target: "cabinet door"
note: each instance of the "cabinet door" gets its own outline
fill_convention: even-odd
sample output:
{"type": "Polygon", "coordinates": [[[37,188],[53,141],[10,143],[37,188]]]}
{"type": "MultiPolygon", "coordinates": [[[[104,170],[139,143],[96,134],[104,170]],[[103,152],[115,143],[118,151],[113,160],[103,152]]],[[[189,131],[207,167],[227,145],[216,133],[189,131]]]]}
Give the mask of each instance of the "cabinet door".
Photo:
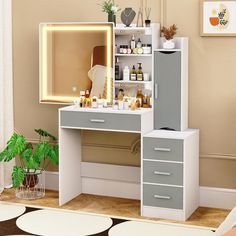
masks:
{"type": "Polygon", "coordinates": [[[154,61],[154,110],[155,108],[154,117],[154,125],[155,129],[159,129],[167,127],[173,129],[177,131],[181,130],[181,51],[159,51],[155,52],[154,61]]]}

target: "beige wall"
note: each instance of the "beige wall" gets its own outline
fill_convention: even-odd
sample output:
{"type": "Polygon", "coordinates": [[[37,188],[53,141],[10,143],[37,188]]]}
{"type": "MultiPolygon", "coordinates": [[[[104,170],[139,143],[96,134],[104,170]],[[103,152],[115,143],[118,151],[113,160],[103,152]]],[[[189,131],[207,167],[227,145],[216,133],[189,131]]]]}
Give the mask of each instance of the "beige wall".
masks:
{"type": "MultiPolygon", "coordinates": [[[[191,128],[199,128],[201,132],[201,140],[200,179],[201,185],[208,186],[231,188],[236,188],[236,103],[236,81],[235,77],[236,73],[236,42],[234,37],[208,37],[200,38],[199,33],[199,0],[166,0],[166,7],[164,20],[167,25],[176,23],[179,28],[179,35],[190,37],[190,67],[189,90],[189,123],[191,128]]],[[[13,0],[13,20],[14,76],[15,128],[31,139],[35,139],[32,129],[40,127],[56,133],[58,124],[57,113],[58,105],[39,105],[38,100],[38,26],[40,22],[61,21],[106,21],[106,15],[100,11],[100,7],[96,4],[102,1],[89,0],[85,1],[79,0],[42,0],[38,1],[24,0],[13,0]]],[[[128,134],[112,134],[100,132],[83,132],[84,144],[83,153],[86,160],[96,160],[119,164],[124,163],[131,165],[139,165],[139,156],[130,153],[130,146],[139,136],[128,134]]],[[[152,11],[151,19],[156,22],[160,21],[160,0],[150,0],[152,11]]],[[[139,0],[116,0],[121,7],[132,6],[137,11],[139,0]]]]}

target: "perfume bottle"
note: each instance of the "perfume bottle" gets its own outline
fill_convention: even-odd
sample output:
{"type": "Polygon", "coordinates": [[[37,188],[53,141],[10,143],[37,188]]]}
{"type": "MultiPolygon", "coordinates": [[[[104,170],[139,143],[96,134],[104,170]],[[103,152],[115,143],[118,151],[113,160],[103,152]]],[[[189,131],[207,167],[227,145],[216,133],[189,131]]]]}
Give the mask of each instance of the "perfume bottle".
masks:
{"type": "Polygon", "coordinates": [[[115,80],[122,80],[121,75],[121,64],[118,57],[116,58],[115,69],[115,80]]]}
{"type": "Polygon", "coordinates": [[[130,43],[132,52],[134,49],[135,47],[136,49],[136,45],[135,36],[133,35],[130,43]]]}
{"type": "Polygon", "coordinates": [[[142,48],[142,43],[140,38],[139,37],[137,44],[137,48],[142,48]]]}
{"type": "Polygon", "coordinates": [[[137,73],[137,81],[143,81],[143,74],[142,67],[142,63],[138,63],[139,65],[137,73]]]}
{"type": "Polygon", "coordinates": [[[133,65],[130,75],[130,80],[132,81],[136,81],[137,79],[137,75],[135,67],[135,65],[133,65]]]}

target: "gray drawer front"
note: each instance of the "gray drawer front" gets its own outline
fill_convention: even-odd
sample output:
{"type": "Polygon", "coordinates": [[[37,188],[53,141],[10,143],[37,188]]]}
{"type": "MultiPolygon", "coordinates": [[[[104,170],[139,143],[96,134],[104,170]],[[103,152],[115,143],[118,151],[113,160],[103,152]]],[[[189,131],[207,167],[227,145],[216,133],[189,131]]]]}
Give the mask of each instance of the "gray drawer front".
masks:
{"type": "Polygon", "coordinates": [[[183,160],[183,140],[176,139],[172,139],[152,138],[144,137],[143,149],[144,151],[143,156],[144,154],[144,159],[166,160],[169,161],[178,161],[182,162],[183,160]]]}
{"type": "Polygon", "coordinates": [[[183,186],[183,164],[169,163],[158,162],[148,161],[144,161],[143,166],[143,180],[144,182],[153,183],[163,184],[178,185],[183,186]]]}
{"type": "Polygon", "coordinates": [[[106,113],[86,112],[62,111],[61,111],[61,126],[73,127],[86,128],[99,129],[112,130],[137,131],[141,131],[141,115],[123,114],[106,113]]]}
{"type": "Polygon", "coordinates": [[[182,188],[174,187],[160,186],[143,184],[143,203],[145,206],[149,206],[165,208],[176,209],[183,209],[183,190],[182,188]]]}

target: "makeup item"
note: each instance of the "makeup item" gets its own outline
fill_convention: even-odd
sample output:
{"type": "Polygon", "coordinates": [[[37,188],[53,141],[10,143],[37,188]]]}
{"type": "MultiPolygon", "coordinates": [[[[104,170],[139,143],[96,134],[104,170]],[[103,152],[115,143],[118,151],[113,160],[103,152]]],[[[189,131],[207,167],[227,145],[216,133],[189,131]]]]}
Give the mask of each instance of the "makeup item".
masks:
{"type": "Polygon", "coordinates": [[[126,45],[124,45],[123,52],[123,54],[127,54],[128,52],[128,46],[126,45]]]}
{"type": "Polygon", "coordinates": [[[125,81],[129,81],[130,75],[130,71],[128,66],[125,66],[123,70],[123,80],[125,81]]]}
{"type": "Polygon", "coordinates": [[[143,81],[143,74],[142,67],[142,63],[138,63],[139,65],[137,72],[137,81],[143,81]]]}
{"type": "Polygon", "coordinates": [[[118,57],[116,57],[115,70],[115,80],[122,80],[121,73],[121,64],[118,57]]]}
{"type": "Polygon", "coordinates": [[[103,107],[106,108],[108,107],[107,100],[105,99],[103,99],[103,107]]]}
{"type": "Polygon", "coordinates": [[[118,100],[116,98],[113,103],[113,108],[114,110],[118,110],[118,100]]]}
{"type": "Polygon", "coordinates": [[[144,81],[150,81],[150,74],[148,73],[144,73],[143,76],[144,81]]]}
{"type": "Polygon", "coordinates": [[[149,52],[151,55],[152,51],[152,44],[147,44],[147,47],[149,48],[149,52]]]}
{"type": "Polygon", "coordinates": [[[137,53],[138,54],[143,54],[143,48],[141,47],[142,48],[138,48],[137,53]]]}
{"type": "Polygon", "coordinates": [[[98,99],[97,100],[97,107],[99,108],[103,108],[103,100],[101,94],[100,94],[98,99]]]}
{"type": "Polygon", "coordinates": [[[118,48],[116,44],[115,46],[115,54],[119,53],[118,52],[118,48]]]}
{"type": "Polygon", "coordinates": [[[123,101],[124,95],[124,90],[123,89],[119,89],[118,98],[117,96],[118,100],[119,101],[123,101]]]}
{"type": "Polygon", "coordinates": [[[80,106],[80,99],[77,99],[73,101],[75,108],[79,108],[80,106]]]}
{"type": "Polygon", "coordinates": [[[84,107],[85,93],[85,91],[80,91],[80,108],[84,107]]]}
{"type": "Polygon", "coordinates": [[[136,101],[132,101],[131,106],[131,110],[134,111],[137,109],[136,101]]]}
{"type": "Polygon", "coordinates": [[[86,90],[85,94],[85,98],[89,98],[90,97],[90,93],[89,90],[86,90]]]}
{"type": "Polygon", "coordinates": [[[98,105],[97,98],[95,95],[92,99],[92,108],[98,108],[98,105]]]}
{"type": "Polygon", "coordinates": [[[142,47],[142,43],[140,38],[139,37],[137,44],[137,48],[141,48],[142,47]]]}
{"type": "Polygon", "coordinates": [[[140,89],[138,89],[136,97],[137,101],[139,100],[140,104],[140,107],[142,107],[143,103],[144,95],[142,94],[142,90],[140,89]]]}
{"type": "Polygon", "coordinates": [[[130,80],[132,81],[136,81],[137,79],[137,75],[135,67],[135,65],[133,65],[130,75],[130,80]]]}
{"type": "Polygon", "coordinates": [[[133,35],[130,43],[132,51],[136,48],[136,45],[135,36],[133,35]]]}
{"type": "Polygon", "coordinates": [[[138,48],[134,48],[133,50],[133,54],[138,54],[138,48]]]}
{"type": "Polygon", "coordinates": [[[118,108],[119,110],[123,110],[124,108],[124,104],[123,100],[120,101],[119,99],[118,104],[118,108]]]}
{"type": "Polygon", "coordinates": [[[151,47],[149,46],[147,45],[149,44],[142,44],[143,54],[151,54],[151,47]]]}
{"type": "Polygon", "coordinates": [[[120,45],[119,49],[119,53],[122,54],[123,54],[123,45],[120,45]]]}
{"type": "Polygon", "coordinates": [[[131,54],[132,53],[132,49],[129,47],[128,46],[127,53],[127,54],[131,54]]]}
{"type": "Polygon", "coordinates": [[[124,97],[124,110],[129,110],[129,102],[127,97],[124,97]]]}

